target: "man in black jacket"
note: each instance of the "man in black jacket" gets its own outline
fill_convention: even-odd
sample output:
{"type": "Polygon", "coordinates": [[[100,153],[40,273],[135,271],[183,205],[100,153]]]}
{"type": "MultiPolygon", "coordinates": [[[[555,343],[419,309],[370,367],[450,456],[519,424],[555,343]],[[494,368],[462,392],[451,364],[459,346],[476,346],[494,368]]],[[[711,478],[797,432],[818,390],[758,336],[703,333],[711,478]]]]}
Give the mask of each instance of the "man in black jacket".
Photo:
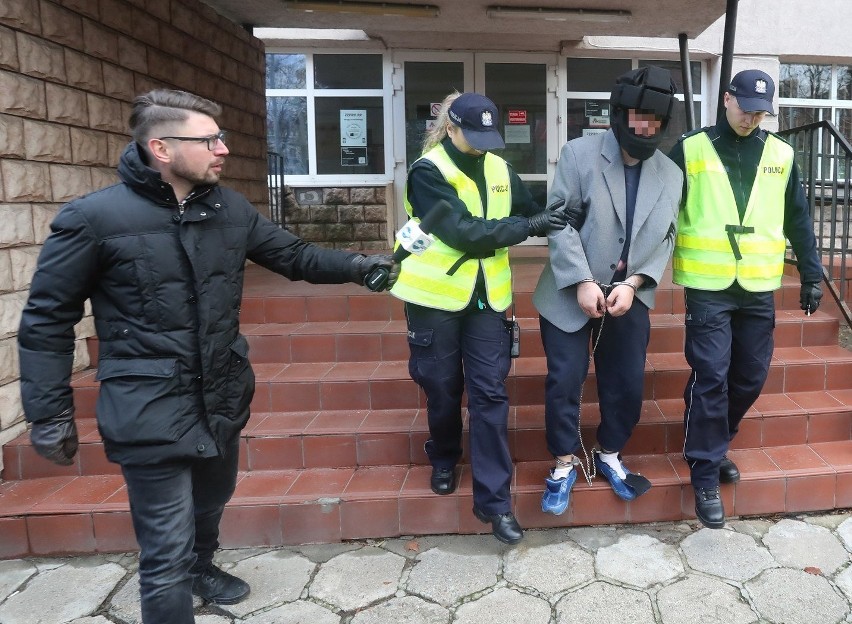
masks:
{"type": "Polygon", "coordinates": [[[139,573],[144,624],[193,624],[192,593],[214,603],[234,604],[249,594],[249,585],[212,564],[223,509],[235,490],[239,434],[248,419],[255,378],[248,360],[248,342],[239,332],[239,315],[246,258],[293,280],[321,283],[363,282],[366,275],[378,265],[391,270],[391,284],[397,271],[391,256],[358,254],[321,248],[303,241],[261,216],[241,194],[217,185],[228,149],[216,119],[222,111],[216,103],[185,92],[157,90],[135,98],[129,123],[134,140],[125,148],[118,169],[121,182],[68,203],[58,214],[42,250],[20,326],[19,341],[22,399],[35,450],[57,464],[71,465],[78,446],[70,381],[74,349],[74,325],[82,318],[85,300],[90,298],[99,342],[97,421],[108,459],[120,465],[127,485],[132,519],[140,548],[139,573]]]}
{"type": "Polygon", "coordinates": [[[780,287],[783,273],[786,236],[795,252],[801,284],[800,305],[809,314],[817,309],[822,295],[820,285],[822,271],[811,220],[791,145],[758,127],[766,114],[773,114],[774,82],[761,70],[744,70],[735,75],[724,95],[725,115],[713,126],[685,135],[669,155],[685,174],[684,203],[681,211],[673,261],[673,281],[684,286],[686,311],[685,357],[693,370],[685,389],[685,431],[684,456],[690,468],[698,519],[708,528],[721,528],[725,522],[719,484],[738,482],[741,473],[726,453],[744,415],[757,399],[766,380],[773,351],[775,316],[773,291],[780,287]]]}

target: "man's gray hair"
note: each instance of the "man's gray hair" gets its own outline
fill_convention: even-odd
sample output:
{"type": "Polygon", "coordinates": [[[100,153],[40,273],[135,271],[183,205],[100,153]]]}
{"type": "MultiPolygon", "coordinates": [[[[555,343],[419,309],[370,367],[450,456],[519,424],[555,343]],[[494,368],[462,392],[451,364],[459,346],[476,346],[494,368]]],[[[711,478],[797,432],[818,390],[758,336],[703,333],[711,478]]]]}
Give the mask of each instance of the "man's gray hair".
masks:
{"type": "Polygon", "coordinates": [[[153,91],[137,96],[133,101],[133,107],[129,122],[131,133],[134,140],[142,146],[146,142],[152,129],[161,124],[171,122],[181,122],[186,120],[191,112],[196,112],[215,118],[221,115],[222,110],[220,105],[199,96],[181,90],[166,90],[162,89],[153,91]]]}

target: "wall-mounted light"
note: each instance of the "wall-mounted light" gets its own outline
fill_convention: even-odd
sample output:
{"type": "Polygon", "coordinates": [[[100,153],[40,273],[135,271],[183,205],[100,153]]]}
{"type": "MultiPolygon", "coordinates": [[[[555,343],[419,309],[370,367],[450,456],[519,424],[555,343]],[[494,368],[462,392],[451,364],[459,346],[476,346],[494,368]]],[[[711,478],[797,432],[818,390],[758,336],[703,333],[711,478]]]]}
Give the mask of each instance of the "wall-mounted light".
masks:
{"type": "Polygon", "coordinates": [[[592,9],[584,8],[537,8],[502,6],[491,6],[487,8],[486,13],[489,18],[530,19],[549,21],[594,22],[602,23],[619,22],[630,22],[632,12],[625,10],[592,9]]]}
{"type": "Polygon", "coordinates": [[[286,9],[310,12],[325,12],[402,17],[423,17],[434,18],[439,16],[439,8],[433,5],[411,4],[383,2],[365,2],[345,0],[314,0],[310,1],[294,0],[282,0],[281,5],[286,9]]]}

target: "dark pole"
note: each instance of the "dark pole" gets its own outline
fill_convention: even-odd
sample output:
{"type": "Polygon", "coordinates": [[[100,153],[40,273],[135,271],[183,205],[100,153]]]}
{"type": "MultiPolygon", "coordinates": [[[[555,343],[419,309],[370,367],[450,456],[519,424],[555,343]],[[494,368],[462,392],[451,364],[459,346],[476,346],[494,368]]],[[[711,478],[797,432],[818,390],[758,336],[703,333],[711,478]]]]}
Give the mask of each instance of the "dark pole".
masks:
{"type": "Polygon", "coordinates": [[[727,0],[724,34],[722,57],[717,108],[717,120],[722,118],[724,114],[724,95],[730,82],[731,76],[733,54],[735,37],[738,0],[727,0]]]}
{"type": "Polygon", "coordinates": [[[680,52],[682,72],[684,101],[686,117],[686,131],[690,132],[695,129],[695,121],[693,101],[693,89],[688,44],[688,39],[686,33],[679,33],[680,52]]]}

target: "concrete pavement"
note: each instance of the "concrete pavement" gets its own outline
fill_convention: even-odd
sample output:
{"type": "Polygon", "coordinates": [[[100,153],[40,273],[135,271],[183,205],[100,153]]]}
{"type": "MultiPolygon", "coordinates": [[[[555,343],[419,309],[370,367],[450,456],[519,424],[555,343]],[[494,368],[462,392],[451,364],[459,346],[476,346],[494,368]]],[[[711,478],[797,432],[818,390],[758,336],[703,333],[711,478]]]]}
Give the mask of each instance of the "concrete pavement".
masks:
{"type": "MultiPolygon", "coordinates": [[[[216,562],[252,584],[252,594],[242,603],[226,607],[196,604],[197,624],[750,624],[852,624],[852,516],[847,511],[827,514],[767,519],[730,520],[725,530],[708,530],[693,522],[530,530],[519,546],[503,546],[489,535],[435,536],[349,542],[340,544],[220,551],[216,562]]],[[[0,624],[131,624],[140,622],[135,553],[64,558],[40,558],[0,561],[0,624]]]]}

